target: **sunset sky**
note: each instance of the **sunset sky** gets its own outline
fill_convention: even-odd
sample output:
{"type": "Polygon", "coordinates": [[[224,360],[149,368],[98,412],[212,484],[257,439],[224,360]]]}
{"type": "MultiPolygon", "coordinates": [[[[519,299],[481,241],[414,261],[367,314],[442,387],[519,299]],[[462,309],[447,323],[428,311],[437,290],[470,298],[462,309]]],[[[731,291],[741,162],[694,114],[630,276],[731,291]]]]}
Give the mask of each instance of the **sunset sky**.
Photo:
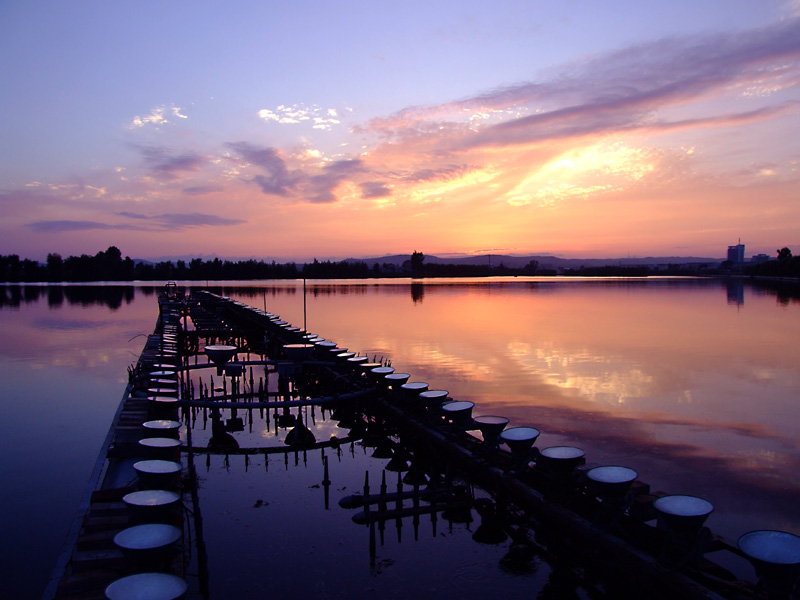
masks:
{"type": "Polygon", "coordinates": [[[42,260],[50,253],[93,254],[114,244],[133,259],[191,256],[297,261],[396,254],[541,253],[569,257],[720,256],[741,238],[748,256],[788,246],[800,254],[800,0],[540,1],[230,1],[0,1],[0,253],[42,260]]]}

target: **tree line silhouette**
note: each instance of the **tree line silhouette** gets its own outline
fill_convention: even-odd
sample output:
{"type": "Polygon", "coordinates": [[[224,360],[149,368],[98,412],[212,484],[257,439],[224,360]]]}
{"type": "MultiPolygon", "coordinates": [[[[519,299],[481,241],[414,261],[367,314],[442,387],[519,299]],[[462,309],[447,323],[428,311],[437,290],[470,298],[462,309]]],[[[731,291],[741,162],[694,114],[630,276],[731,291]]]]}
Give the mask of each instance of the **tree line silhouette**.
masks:
{"type": "Polygon", "coordinates": [[[776,259],[756,264],[745,266],[744,273],[748,275],[763,277],[800,277],[800,256],[793,256],[791,251],[787,246],[777,250],[777,254],[776,259]]]}
{"type": "Polygon", "coordinates": [[[121,251],[114,245],[92,256],[84,254],[65,258],[56,253],[48,254],[45,264],[29,259],[20,259],[18,255],[0,255],[0,281],[15,283],[20,282],[78,282],[101,281],[153,281],[176,280],[197,281],[224,280],[293,279],[303,278],[324,279],[345,279],[387,277],[453,277],[516,274],[533,274],[536,269],[536,260],[523,269],[511,269],[503,266],[439,264],[424,264],[424,255],[416,250],[402,267],[388,263],[368,265],[366,261],[320,261],[316,259],[306,264],[267,262],[254,260],[232,261],[217,258],[207,261],[197,257],[191,260],[163,261],[155,263],[136,262],[127,256],[123,258],[121,251]]]}
{"type": "MultiPolygon", "coordinates": [[[[532,260],[522,268],[512,268],[502,265],[478,265],[443,263],[424,263],[425,255],[415,250],[401,266],[386,263],[369,266],[367,262],[349,260],[336,262],[315,260],[306,264],[267,262],[254,260],[232,261],[217,258],[207,261],[197,257],[189,261],[136,262],[127,256],[123,258],[121,251],[115,245],[92,256],[85,254],[63,258],[57,253],[48,253],[46,263],[21,258],[17,255],[0,255],[0,282],[19,283],[37,282],[144,281],[182,280],[189,281],[211,281],[290,279],[306,278],[315,279],[345,279],[407,277],[479,277],[505,275],[554,275],[558,273],[540,270],[537,260],[532,260]]],[[[800,257],[793,257],[790,249],[783,248],[777,251],[777,258],[760,264],[746,265],[741,272],[746,275],[772,277],[800,277],[800,257]]],[[[610,266],[567,270],[564,275],[597,276],[638,276],[676,274],[690,274],[680,265],[675,265],[675,272],[653,271],[646,267],[610,266]]],[[[709,270],[703,272],[707,275],[726,274],[725,263],[719,271],[709,270]]]]}
{"type": "Polygon", "coordinates": [[[110,246],[107,250],[99,252],[93,256],[85,254],[63,258],[57,253],[48,254],[44,264],[28,259],[20,259],[18,255],[0,256],[0,281],[13,282],[77,282],[100,281],[156,281],[177,279],[198,281],[202,280],[269,279],[298,278],[301,272],[294,263],[282,264],[251,260],[234,262],[216,258],[208,262],[196,257],[187,263],[183,260],[152,263],[134,261],[128,256],[123,258],[120,250],[115,246],[110,246]]]}

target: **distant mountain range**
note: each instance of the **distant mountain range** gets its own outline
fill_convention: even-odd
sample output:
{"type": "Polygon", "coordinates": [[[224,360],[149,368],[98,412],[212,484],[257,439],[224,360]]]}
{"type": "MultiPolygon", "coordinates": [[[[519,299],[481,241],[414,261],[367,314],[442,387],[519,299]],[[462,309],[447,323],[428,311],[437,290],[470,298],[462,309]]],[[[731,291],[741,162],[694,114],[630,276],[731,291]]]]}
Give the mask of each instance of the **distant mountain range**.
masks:
{"type": "MultiPolygon", "coordinates": [[[[532,255],[524,256],[490,254],[482,255],[452,258],[445,258],[432,255],[425,255],[424,263],[468,265],[489,265],[495,267],[501,265],[511,268],[523,268],[532,261],[537,261],[539,270],[556,270],[585,268],[608,266],[639,266],[677,264],[700,264],[717,265],[725,259],[719,258],[697,257],[655,257],[633,258],[605,258],[593,259],[561,258],[549,255],[532,255]]],[[[389,264],[400,266],[406,261],[410,260],[410,255],[405,254],[371,258],[348,258],[347,262],[366,262],[370,268],[377,263],[378,265],[389,264]]]]}
{"type": "MultiPolygon", "coordinates": [[[[492,254],[458,257],[441,257],[425,254],[424,262],[430,264],[482,265],[497,266],[502,265],[515,269],[524,267],[534,260],[538,262],[538,270],[557,270],[587,268],[609,266],[636,266],[700,264],[719,265],[725,258],[693,257],[671,257],[613,258],[562,258],[550,255],[529,255],[525,256],[492,254]]],[[[390,264],[399,267],[410,260],[411,254],[396,254],[379,257],[361,258],[346,258],[345,262],[365,262],[370,268],[375,264],[381,265],[390,264]]],[[[211,261],[218,257],[211,255],[193,256],[161,257],[151,260],[135,259],[135,263],[153,264],[163,261],[176,262],[183,259],[187,264],[194,258],[200,258],[204,261],[211,261]]],[[[251,257],[219,258],[234,262],[253,260],[266,262],[287,263],[296,261],[251,257]]],[[[331,262],[341,262],[332,258],[331,262]]],[[[298,265],[304,264],[298,261],[298,265]]]]}

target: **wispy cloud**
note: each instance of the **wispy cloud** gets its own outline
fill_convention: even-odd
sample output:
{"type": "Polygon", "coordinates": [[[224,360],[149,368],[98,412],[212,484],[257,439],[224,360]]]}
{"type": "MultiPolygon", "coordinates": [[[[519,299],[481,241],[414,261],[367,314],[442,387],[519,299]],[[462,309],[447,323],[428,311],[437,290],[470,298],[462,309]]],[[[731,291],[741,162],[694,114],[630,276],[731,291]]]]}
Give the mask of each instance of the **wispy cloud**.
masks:
{"type": "Polygon", "coordinates": [[[205,157],[192,153],[172,154],[167,148],[147,146],[139,148],[149,169],[159,177],[166,179],[173,179],[183,172],[197,172],[206,161],[205,157]]]}
{"type": "MultiPolygon", "coordinates": [[[[553,79],[510,87],[440,106],[410,107],[388,117],[374,120],[359,131],[376,134],[392,140],[419,143],[420,137],[439,136],[439,143],[431,148],[441,152],[540,143],[556,139],[565,139],[673,125],[666,113],[671,109],[734,93],[744,95],[755,86],[776,91],[800,85],[800,20],[795,19],[748,32],[664,39],[588,59],[562,71],[553,79]],[[516,113],[512,117],[474,127],[475,115],[507,116],[516,113]]],[[[769,117],[768,111],[756,110],[739,114],[717,115],[697,124],[712,125],[741,120],[746,115],[753,119],[769,117]]]]}
{"type": "Polygon", "coordinates": [[[248,222],[243,219],[234,219],[215,215],[196,213],[180,213],[162,214],[149,216],[142,214],[122,211],[117,213],[118,216],[136,221],[132,223],[120,222],[111,223],[83,220],[47,220],[37,221],[27,224],[28,228],[37,233],[46,233],[50,234],[97,230],[142,231],[160,232],[169,231],[179,231],[191,228],[229,226],[242,224],[248,222]]]}
{"type": "Polygon", "coordinates": [[[361,183],[360,188],[362,193],[362,197],[367,199],[374,198],[382,198],[391,195],[391,187],[384,182],[380,181],[368,181],[361,183]]]}
{"type": "Polygon", "coordinates": [[[59,233],[94,230],[133,230],[142,228],[127,224],[109,224],[100,222],[92,221],[62,220],[55,220],[51,221],[38,221],[28,224],[28,227],[36,233],[59,233]]]}
{"type": "Polygon", "coordinates": [[[298,124],[310,124],[313,129],[322,130],[329,130],[342,123],[337,110],[332,108],[325,109],[318,106],[306,106],[302,104],[296,104],[290,106],[280,105],[273,109],[262,109],[258,111],[258,117],[267,122],[273,122],[281,124],[297,125],[298,124]]]}
{"type": "Polygon", "coordinates": [[[305,199],[313,203],[332,203],[338,199],[335,193],[336,188],[344,181],[351,180],[357,175],[365,171],[363,162],[358,159],[336,161],[325,166],[321,173],[309,177],[308,185],[305,191],[305,199]]]}
{"type": "Polygon", "coordinates": [[[468,169],[467,165],[458,165],[447,164],[432,168],[425,168],[408,171],[403,171],[392,173],[399,180],[411,183],[416,183],[430,181],[446,180],[458,177],[465,173],[468,169]]]}
{"type": "Polygon", "coordinates": [[[224,187],[220,185],[204,185],[202,186],[193,186],[187,187],[182,190],[184,194],[195,196],[210,194],[218,192],[224,191],[224,187]]]}
{"type": "Polygon", "coordinates": [[[165,106],[159,106],[151,110],[149,114],[136,116],[127,124],[127,129],[133,130],[142,128],[148,126],[152,126],[157,128],[162,125],[169,123],[171,118],[184,119],[188,119],[188,116],[181,113],[181,108],[174,106],[167,107],[165,106]]]}
{"type": "Polygon", "coordinates": [[[242,224],[248,221],[244,219],[222,217],[215,215],[196,213],[174,213],[154,216],[153,219],[160,222],[166,227],[177,229],[212,226],[212,227],[223,226],[230,226],[242,224]]]}
{"type": "Polygon", "coordinates": [[[263,172],[255,176],[250,180],[257,184],[265,194],[270,194],[280,196],[288,196],[296,186],[302,174],[290,172],[281,154],[274,148],[259,147],[246,142],[236,142],[227,144],[237,155],[247,163],[252,164],[263,172]]]}
{"type": "Polygon", "coordinates": [[[229,226],[242,224],[247,222],[246,220],[223,217],[215,215],[199,213],[175,213],[151,215],[125,211],[117,213],[118,215],[135,220],[146,222],[143,226],[153,230],[160,230],[167,229],[172,231],[198,227],[206,227],[229,226]]]}
{"type": "Polygon", "coordinates": [[[347,159],[332,161],[320,161],[319,155],[304,153],[297,168],[289,169],[287,158],[275,148],[260,147],[246,142],[227,143],[227,146],[242,160],[246,163],[242,166],[251,166],[262,172],[244,180],[257,184],[264,194],[290,198],[313,203],[329,203],[337,201],[335,190],[342,183],[349,180],[355,181],[366,169],[360,159],[347,159]]]}

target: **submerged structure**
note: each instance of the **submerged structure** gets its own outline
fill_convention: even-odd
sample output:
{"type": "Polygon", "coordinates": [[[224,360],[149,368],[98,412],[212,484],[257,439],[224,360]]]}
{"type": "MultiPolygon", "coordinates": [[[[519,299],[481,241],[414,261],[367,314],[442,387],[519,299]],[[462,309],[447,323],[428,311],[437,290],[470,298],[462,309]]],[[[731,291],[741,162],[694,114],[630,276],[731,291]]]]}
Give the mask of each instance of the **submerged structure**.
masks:
{"type": "Polygon", "coordinates": [[[515,425],[502,415],[482,414],[479,407],[396,370],[387,358],[363,355],[282,320],[280,316],[205,291],[185,297],[171,284],[159,298],[159,319],[136,364],[130,368],[129,381],[68,540],[44,597],[48,600],[104,598],[260,598],[268,594],[328,597],[480,597],[496,592],[544,598],[793,598],[800,569],[800,538],[785,532],[755,531],[733,544],[715,535],[705,524],[714,507],[703,498],[653,491],[640,474],[622,464],[596,465],[576,446],[535,447],[539,429],[515,425]],[[401,568],[381,550],[404,539],[419,548],[401,568]]]}

